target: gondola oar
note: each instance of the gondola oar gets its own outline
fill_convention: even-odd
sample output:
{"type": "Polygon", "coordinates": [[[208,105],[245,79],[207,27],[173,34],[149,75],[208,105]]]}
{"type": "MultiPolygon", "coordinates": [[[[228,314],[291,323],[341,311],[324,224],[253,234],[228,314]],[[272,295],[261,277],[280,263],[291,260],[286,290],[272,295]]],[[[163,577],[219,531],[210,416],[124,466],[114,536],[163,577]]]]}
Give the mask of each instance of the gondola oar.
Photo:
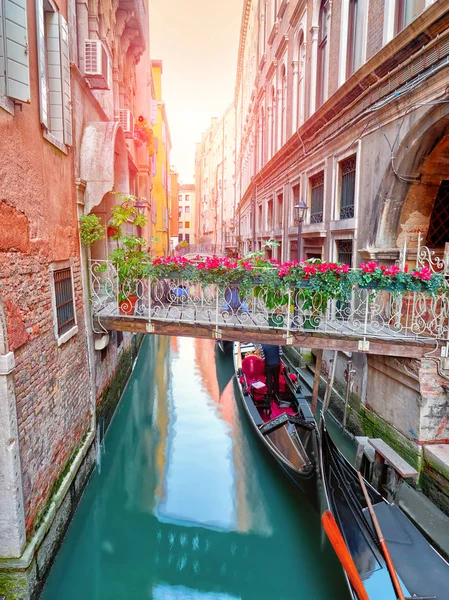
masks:
{"type": "Polygon", "coordinates": [[[385,541],[376,515],[370,498],[367,491],[363,478],[360,472],[358,472],[358,476],[367,505],[382,549],[387,566],[389,572],[398,598],[400,600],[405,600],[401,585],[397,576],[387,545],[385,541]]]}
{"type": "Polygon", "coordinates": [[[348,549],[338,526],[332,514],[328,509],[322,515],[321,519],[323,527],[340,561],[359,600],[369,600],[369,597],[363,584],[356,566],[348,549]]]}

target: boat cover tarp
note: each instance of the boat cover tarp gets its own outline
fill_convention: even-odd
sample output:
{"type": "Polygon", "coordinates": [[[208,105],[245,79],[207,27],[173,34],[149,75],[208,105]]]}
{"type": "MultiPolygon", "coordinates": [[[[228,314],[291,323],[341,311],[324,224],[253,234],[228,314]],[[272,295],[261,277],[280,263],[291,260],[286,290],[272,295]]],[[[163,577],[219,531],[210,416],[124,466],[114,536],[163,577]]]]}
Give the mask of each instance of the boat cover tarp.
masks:
{"type": "Polygon", "coordinates": [[[431,546],[422,535],[397,506],[381,502],[373,506],[394,564],[399,576],[411,594],[421,597],[434,597],[438,600],[449,600],[449,566],[431,546]]]}

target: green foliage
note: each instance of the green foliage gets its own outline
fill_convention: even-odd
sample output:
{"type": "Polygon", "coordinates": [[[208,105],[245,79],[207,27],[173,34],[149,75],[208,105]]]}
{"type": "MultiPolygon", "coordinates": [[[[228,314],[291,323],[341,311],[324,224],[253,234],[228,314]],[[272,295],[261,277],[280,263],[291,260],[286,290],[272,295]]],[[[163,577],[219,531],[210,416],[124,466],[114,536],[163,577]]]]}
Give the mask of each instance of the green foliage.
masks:
{"type": "Polygon", "coordinates": [[[148,221],[147,217],[143,214],[141,214],[136,206],[139,198],[130,194],[125,194],[117,193],[120,203],[112,207],[112,217],[110,221],[110,225],[116,228],[116,232],[112,237],[118,241],[123,235],[123,225],[129,224],[135,227],[144,227],[148,221]]]}
{"type": "Polygon", "coordinates": [[[91,245],[105,237],[105,230],[100,221],[99,217],[94,214],[88,214],[80,217],[79,221],[79,225],[80,237],[83,244],[87,245],[91,245]]]}

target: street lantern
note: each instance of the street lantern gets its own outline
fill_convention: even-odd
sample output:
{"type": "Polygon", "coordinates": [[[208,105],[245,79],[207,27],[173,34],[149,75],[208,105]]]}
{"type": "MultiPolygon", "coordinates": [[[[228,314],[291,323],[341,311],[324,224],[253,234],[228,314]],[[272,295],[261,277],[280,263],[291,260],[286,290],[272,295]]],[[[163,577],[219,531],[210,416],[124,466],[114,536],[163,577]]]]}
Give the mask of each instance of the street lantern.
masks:
{"type": "Polygon", "coordinates": [[[298,204],[294,206],[296,219],[298,226],[297,251],[297,257],[298,263],[301,259],[301,252],[302,230],[302,225],[305,218],[306,210],[307,212],[308,207],[304,200],[301,199],[298,204]]]}
{"type": "Polygon", "coordinates": [[[146,206],[144,202],[143,202],[141,198],[138,198],[134,205],[137,210],[139,214],[143,214],[146,208],[146,206]]]}

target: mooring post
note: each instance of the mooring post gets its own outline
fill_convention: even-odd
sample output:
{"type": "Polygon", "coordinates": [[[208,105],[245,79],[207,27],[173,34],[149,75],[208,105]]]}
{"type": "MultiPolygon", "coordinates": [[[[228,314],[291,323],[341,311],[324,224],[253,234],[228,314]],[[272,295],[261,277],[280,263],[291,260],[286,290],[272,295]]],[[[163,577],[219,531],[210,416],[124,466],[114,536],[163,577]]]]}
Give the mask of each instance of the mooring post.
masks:
{"type": "Polygon", "coordinates": [[[315,417],[317,407],[318,393],[319,389],[320,375],[322,363],[323,350],[319,349],[317,352],[316,357],[315,371],[313,387],[312,396],[312,403],[311,407],[312,413],[315,417]]]}

